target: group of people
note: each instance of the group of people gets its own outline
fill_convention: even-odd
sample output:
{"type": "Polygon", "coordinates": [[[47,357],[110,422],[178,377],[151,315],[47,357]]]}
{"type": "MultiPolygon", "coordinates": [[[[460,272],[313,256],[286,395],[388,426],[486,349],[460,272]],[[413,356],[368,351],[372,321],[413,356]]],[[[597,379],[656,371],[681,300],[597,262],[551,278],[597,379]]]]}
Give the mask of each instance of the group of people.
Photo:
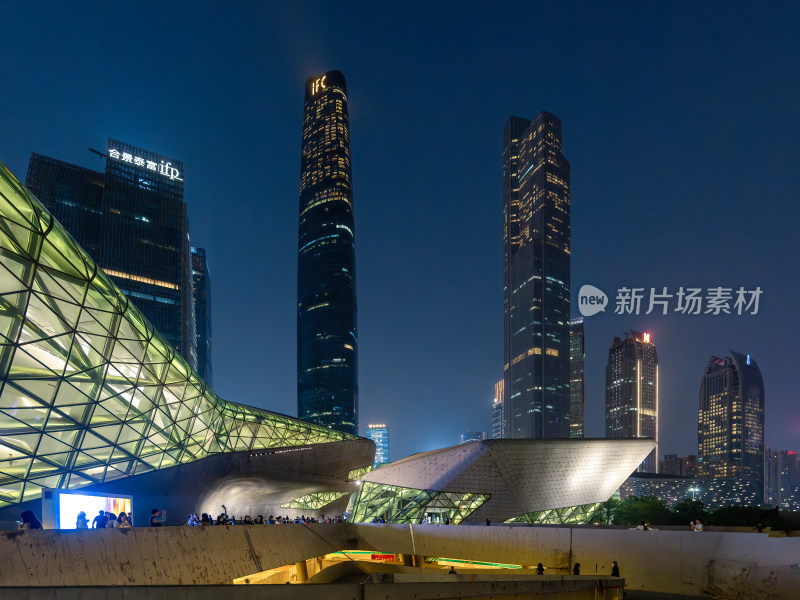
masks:
{"type": "MultiPolygon", "coordinates": [[[[117,514],[110,511],[100,510],[98,515],[95,516],[91,524],[91,529],[114,528],[128,528],[132,527],[132,514],[124,512],[117,514]]],[[[88,517],[84,511],[80,511],[77,516],[76,525],[76,529],[89,529],[88,517]]]]}
{"type": "Polygon", "coordinates": [[[293,520],[288,516],[276,516],[271,515],[265,519],[262,515],[258,515],[254,520],[249,514],[239,520],[233,515],[228,515],[224,513],[219,514],[216,519],[204,512],[199,518],[195,512],[187,515],[186,525],[191,526],[234,525],[294,524],[307,523],[340,523],[344,522],[343,516],[322,516],[318,519],[312,517],[300,516],[295,516],[293,520]]]}

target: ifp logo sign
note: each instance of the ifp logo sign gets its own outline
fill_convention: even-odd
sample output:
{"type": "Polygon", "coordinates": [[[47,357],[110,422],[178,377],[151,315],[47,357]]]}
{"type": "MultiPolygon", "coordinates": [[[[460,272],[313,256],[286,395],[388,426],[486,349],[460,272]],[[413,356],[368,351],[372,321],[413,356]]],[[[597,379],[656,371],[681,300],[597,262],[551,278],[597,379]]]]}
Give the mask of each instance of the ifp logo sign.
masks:
{"type": "Polygon", "coordinates": [[[601,290],[594,286],[586,284],[580,288],[578,302],[579,306],[579,310],[582,316],[587,317],[597,314],[598,312],[605,311],[608,304],[608,296],[601,290]]]}

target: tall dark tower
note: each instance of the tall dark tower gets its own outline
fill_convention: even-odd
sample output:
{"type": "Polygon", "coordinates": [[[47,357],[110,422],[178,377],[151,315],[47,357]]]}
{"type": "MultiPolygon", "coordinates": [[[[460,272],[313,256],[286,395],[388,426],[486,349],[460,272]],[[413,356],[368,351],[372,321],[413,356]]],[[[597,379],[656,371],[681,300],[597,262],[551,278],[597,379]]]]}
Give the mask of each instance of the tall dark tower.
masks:
{"type": "Polygon", "coordinates": [[[330,71],[320,76],[308,78],[305,87],[298,240],[298,325],[297,329],[298,417],[351,434],[358,434],[357,327],[354,221],[352,198],[348,103],[345,78],[340,71],[330,71]]]}
{"type": "Polygon", "coordinates": [[[511,116],[504,129],[503,183],[504,217],[504,376],[506,436],[513,438],[569,438],[570,399],[569,394],[570,368],[569,323],[570,315],[570,165],[561,151],[561,121],[550,113],[542,112],[533,121],[511,116]]]}

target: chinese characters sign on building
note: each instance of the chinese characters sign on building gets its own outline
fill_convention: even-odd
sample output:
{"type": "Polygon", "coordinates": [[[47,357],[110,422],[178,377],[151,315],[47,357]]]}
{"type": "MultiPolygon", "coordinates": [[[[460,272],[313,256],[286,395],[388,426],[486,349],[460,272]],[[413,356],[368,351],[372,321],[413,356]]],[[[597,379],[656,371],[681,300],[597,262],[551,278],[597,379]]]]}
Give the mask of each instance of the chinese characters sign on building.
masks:
{"type": "Polygon", "coordinates": [[[145,159],[127,152],[121,152],[113,148],[108,148],[108,154],[109,158],[134,165],[158,173],[163,176],[167,177],[171,180],[183,181],[180,171],[170,162],[161,161],[157,163],[154,161],[145,159]]]}

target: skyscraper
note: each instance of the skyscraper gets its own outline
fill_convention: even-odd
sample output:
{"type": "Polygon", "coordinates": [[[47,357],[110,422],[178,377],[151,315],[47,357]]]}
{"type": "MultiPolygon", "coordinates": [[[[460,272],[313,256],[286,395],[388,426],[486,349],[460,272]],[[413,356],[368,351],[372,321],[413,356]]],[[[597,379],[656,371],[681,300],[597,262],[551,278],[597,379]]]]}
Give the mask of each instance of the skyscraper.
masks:
{"type": "Polygon", "coordinates": [[[374,467],[389,463],[389,432],[388,427],[384,424],[369,424],[367,428],[366,437],[374,441],[376,446],[374,463],[374,467]]]}
{"type": "Polygon", "coordinates": [[[729,357],[722,358],[714,356],[710,358],[702,377],[698,418],[698,466],[701,476],[710,478],[727,477],[750,477],[764,485],[764,387],[762,375],[756,361],[750,356],[731,351],[729,357]]]}
{"type": "Polygon", "coordinates": [[[105,171],[97,172],[37,154],[31,155],[26,185],[148,319],[183,356],[193,368],[197,368],[195,321],[187,209],[183,199],[184,165],[175,159],[110,138],[106,153],[96,152],[105,159],[105,171]]]}
{"type": "Polygon", "coordinates": [[[211,279],[206,257],[206,249],[192,247],[192,285],[195,313],[197,357],[198,364],[197,371],[200,376],[204,378],[208,385],[212,387],[212,335],[211,312],[211,279]]]}
{"type": "Polygon", "coordinates": [[[298,416],[303,419],[355,435],[358,429],[357,328],[354,220],[351,175],[348,104],[345,78],[340,71],[331,71],[306,81],[302,141],[298,249],[297,364],[298,374],[298,416]]]}
{"type": "Polygon", "coordinates": [[[569,438],[570,380],[568,321],[570,317],[570,167],[561,150],[561,122],[550,113],[542,112],[533,121],[512,116],[504,127],[503,180],[504,224],[504,361],[506,436],[513,438],[569,438]]]}
{"type": "Polygon", "coordinates": [[[764,503],[770,506],[779,506],[785,509],[790,509],[790,502],[800,491],[800,453],[787,450],[777,450],[766,447],[765,454],[765,466],[764,503]]]}
{"type": "Polygon", "coordinates": [[[504,380],[502,379],[495,384],[495,392],[493,401],[492,420],[491,439],[501,439],[506,437],[505,417],[503,408],[504,402],[504,380]]]}
{"type": "Polygon", "coordinates": [[[659,402],[658,379],[658,361],[656,349],[649,333],[642,333],[631,330],[625,338],[615,337],[610,348],[606,370],[606,438],[653,438],[656,442],[656,447],[642,463],[637,471],[641,472],[658,473],[658,406],[659,402]]]}
{"type": "Polygon", "coordinates": [[[583,318],[577,318],[569,321],[570,379],[569,383],[570,405],[570,438],[584,438],[584,413],[585,397],[584,374],[585,348],[584,327],[583,318]]]}

